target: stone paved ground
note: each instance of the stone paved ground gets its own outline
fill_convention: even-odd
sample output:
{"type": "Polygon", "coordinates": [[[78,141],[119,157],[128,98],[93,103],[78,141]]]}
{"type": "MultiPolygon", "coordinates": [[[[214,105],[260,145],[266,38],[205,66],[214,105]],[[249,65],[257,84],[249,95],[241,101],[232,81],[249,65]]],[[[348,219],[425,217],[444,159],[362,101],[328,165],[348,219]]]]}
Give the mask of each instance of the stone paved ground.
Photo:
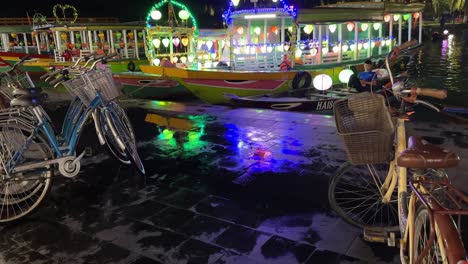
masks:
{"type": "MultiPolygon", "coordinates": [[[[182,104],[153,101],[131,101],[126,104],[136,132],[139,151],[147,171],[146,177],[138,176],[133,169],[122,166],[108,155],[106,150],[98,145],[92,126],[88,126],[82,137],[84,146],[91,145],[95,157],[85,159],[81,173],[74,180],[57,176],[50,194],[37,211],[20,222],[2,227],[0,238],[0,263],[165,263],[243,263],[399,263],[397,249],[362,241],[360,230],[349,225],[330,211],[327,199],[327,187],[329,179],[346,158],[331,116],[252,109],[236,109],[220,106],[182,104]]],[[[460,151],[464,160],[468,143],[467,126],[440,121],[436,114],[431,114],[429,122],[424,114],[409,125],[408,132],[429,135],[444,145],[460,151]]],[[[462,162],[459,167],[451,171],[455,182],[466,187],[466,163],[462,162]]],[[[63,115],[63,109],[49,107],[57,118],[63,115]]]]}

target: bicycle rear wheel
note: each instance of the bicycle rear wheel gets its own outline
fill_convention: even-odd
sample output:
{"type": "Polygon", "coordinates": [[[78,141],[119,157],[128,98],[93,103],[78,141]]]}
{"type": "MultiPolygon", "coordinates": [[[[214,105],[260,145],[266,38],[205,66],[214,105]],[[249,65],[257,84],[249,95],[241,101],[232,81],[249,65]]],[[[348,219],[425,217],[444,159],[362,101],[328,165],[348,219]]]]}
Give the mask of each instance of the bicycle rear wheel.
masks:
{"type": "Polygon", "coordinates": [[[118,145],[120,150],[125,152],[131,162],[140,174],[145,174],[145,170],[137,151],[135,138],[132,126],[125,112],[121,107],[114,103],[103,109],[106,121],[114,137],[115,141],[118,145]]]}
{"type": "Polygon", "coordinates": [[[50,189],[53,172],[50,166],[38,169],[8,174],[5,169],[8,165],[8,150],[12,150],[21,148],[25,148],[16,166],[28,164],[52,158],[52,153],[45,139],[38,135],[27,141],[30,135],[28,130],[24,129],[20,125],[6,124],[0,124],[0,147],[2,151],[0,154],[0,223],[10,222],[19,219],[32,212],[41,202],[50,189]]]}
{"type": "MultiPolygon", "coordinates": [[[[430,215],[428,209],[424,205],[420,205],[417,210],[416,213],[414,225],[414,260],[416,260],[421,254],[428,242],[430,235],[430,215]]],[[[437,235],[432,245],[429,249],[428,253],[422,258],[422,263],[444,263],[437,240],[437,235]]]]}
{"type": "Polygon", "coordinates": [[[390,168],[390,163],[382,164],[373,164],[358,166],[354,166],[347,161],[339,169],[330,182],[328,192],[328,197],[330,205],[334,211],[346,221],[351,224],[360,228],[369,227],[388,227],[397,228],[399,224],[398,219],[397,193],[395,191],[388,203],[382,203],[382,196],[380,191],[390,168]]]}

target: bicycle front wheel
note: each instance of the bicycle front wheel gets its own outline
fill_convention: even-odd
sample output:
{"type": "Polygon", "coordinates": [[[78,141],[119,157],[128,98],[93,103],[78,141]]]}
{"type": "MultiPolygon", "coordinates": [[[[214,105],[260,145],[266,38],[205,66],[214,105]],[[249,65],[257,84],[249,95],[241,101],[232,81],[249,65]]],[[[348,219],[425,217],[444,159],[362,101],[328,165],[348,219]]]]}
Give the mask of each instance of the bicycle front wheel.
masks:
{"type": "Polygon", "coordinates": [[[390,168],[390,163],[382,164],[374,164],[355,166],[346,161],[339,169],[330,182],[328,192],[328,197],[330,205],[335,212],[346,221],[351,224],[360,228],[369,227],[390,227],[394,228],[398,227],[398,214],[397,195],[396,190],[392,195],[391,200],[387,203],[383,203],[382,198],[381,189],[390,168]]]}
{"type": "Polygon", "coordinates": [[[132,126],[125,112],[121,107],[116,104],[112,104],[112,107],[107,107],[103,109],[106,121],[121,151],[125,151],[126,155],[127,155],[131,162],[140,174],[145,174],[145,170],[137,151],[135,138],[132,126]]]}
{"type": "Polygon", "coordinates": [[[0,159],[0,222],[3,223],[16,220],[32,212],[42,201],[50,188],[53,171],[49,165],[43,168],[24,171],[16,173],[7,173],[5,168],[9,161],[7,152],[16,149],[23,148],[24,150],[16,166],[23,165],[46,160],[52,158],[52,153],[46,141],[43,137],[36,135],[31,141],[27,141],[29,137],[28,132],[17,125],[0,125],[0,149],[1,147],[0,159]]]}

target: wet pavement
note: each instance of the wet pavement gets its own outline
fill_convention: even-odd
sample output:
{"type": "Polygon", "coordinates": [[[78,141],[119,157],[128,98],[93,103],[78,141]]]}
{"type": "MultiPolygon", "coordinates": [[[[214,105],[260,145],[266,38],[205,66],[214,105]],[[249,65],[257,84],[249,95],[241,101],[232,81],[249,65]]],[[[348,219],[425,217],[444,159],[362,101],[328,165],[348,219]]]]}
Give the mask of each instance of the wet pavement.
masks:
{"type": "MultiPolygon", "coordinates": [[[[20,222],[1,227],[0,246],[0,263],[165,263],[240,263],[244,264],[261,263],[399,263],[398,250],[381,244],[363,242],[361,230],[348,225],[330,210],[327,197],[328,181],[346,157],[342,144],[336,133],[332,116],[256,109],[241,109],[219,106],[135,100],[124,102],[135,129],[139,151],[147,172],[146,177],[139,176],[132,168],[122,166],[110,156],[104,147],[99,146],[92,124],[83,132],[80,148],[91,146],[94,156],[85,158],[81,173],[74,179],[56,176],[51,192],[35,212],[20,222]]],[[[431,136],[434,141],[458,151],[464,159],[468,145],[468,126],[447,122],[435,114],[415,116],[416,121],[409,124],[409,133],[431,136]]],[[[450,170],[454,182],[467,188],[463,181],[468,165],[462,162],[458,168],[450,170]]],[[[49,108],[57,119],[63,116],[64,108],[58,104],[49,108]]]]}

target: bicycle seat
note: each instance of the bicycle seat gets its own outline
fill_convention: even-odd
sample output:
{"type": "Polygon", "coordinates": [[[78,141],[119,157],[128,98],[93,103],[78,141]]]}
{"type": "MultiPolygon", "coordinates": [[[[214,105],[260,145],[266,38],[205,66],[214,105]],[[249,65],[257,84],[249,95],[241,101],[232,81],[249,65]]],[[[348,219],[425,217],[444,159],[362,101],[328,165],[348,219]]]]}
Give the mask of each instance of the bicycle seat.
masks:
{"type": "Polygon", "coordinates": [[[431,168],[435,169],[440,168],[446,168],[453,167],[457,166],[460,159],[458,155],[453,152],[439,147],[431,144],[422,138],[415,136],[411,136],[409,139],[408,148],[400,154],[397,160],[397,164],[402,167],[413,168],[431,168]]]}
{"type": "Polygon", "coordinates": [[[22,95],[18,97],[11,100],[10,105],[13,107],[20,107],[35,106],[39,105],[47,98],[47,94],[45,93],[37,93],[39,94],[34,94],[22,95]]]}
{"type": "Polygon", "coordinates": [[[32,87],[30,88],[26,88],[14,89],[12,93],[13,97],[18,97],[18,96],[34,94],[38,94],[42,92],[42,88],[40,87],[32,87]]]}

